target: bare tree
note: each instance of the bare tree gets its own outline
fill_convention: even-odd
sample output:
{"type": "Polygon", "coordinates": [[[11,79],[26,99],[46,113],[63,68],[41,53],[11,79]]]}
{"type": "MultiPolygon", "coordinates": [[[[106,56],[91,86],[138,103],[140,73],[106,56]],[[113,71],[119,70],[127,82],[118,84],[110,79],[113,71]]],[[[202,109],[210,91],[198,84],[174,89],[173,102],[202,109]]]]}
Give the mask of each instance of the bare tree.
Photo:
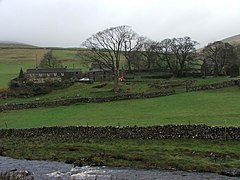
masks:
{"type": "Polygon", "coordinates": [[[142,70],[146,68],[145,59],[144,61],[144,56],[143,56],[141,51],[133,51],[130,55],[131,62],[132,68],[133,66],[134,70],[138,70],[138,71],[142,70]]]}
{"type": "Polygon", "coordinates": [[[124,55],[127,61],[128,69],[129,72],[131,72],[132,68],[133,62],[132,62],[134,58],[133,55],[135,54],[136,56],[136,52],[140,51],[143,45],[143,43],[145,39],[144,37],[138,36],[135,32],[131,31],[130,33],[129,31],[129,36],[125,39],[124,46],[124,55]]]}
{"type": "Polygon", "coordinates": [[[59,61],[53,54],[51,49],[50,51],[49,51],[45,54],[44,55],[41,61],[40,62],[39,66],[43,68],[53,68],[62,67],[62,65],[61,61],[59,61]]]}
{"type": "Polygon", "coordinates": [[[121,54],[124,50],[124,46],[126,41],[131,37],[133,32],[129,26],[122,26],[112,27],[99,32],[93,35],[84,42],[83,45],[84,46],[92,50],[92,54],[91,59],[96,62],[100,63],[106,67],[110,68],[113,72],[114,80],[114,91],[117,92],[119,91],[119,74],[120,68],[121,54]]]}
{"type": "Polygon", "coordinates": [[[166,39],[157,44],[157,48],[155,49],[158,53],[159,58],[164,61],[166,62],[168,67],[175,76],[183,76],[184,72],[187,68],[187,67],[191,66],[194,60],[193,56],[195,51],[195,47],[198,43],[196,41],[192,41],[190,37],[183,37],[185,38],[180,38],[166,39]]]}
{"type": "Polygon", "coordinates": [[[157,46],[157,42],[151,40],[146,38],[143,44],[142,48],[142,52],[143,56],[147,59],[146,60],[147,69],[150,70],[150,69],[155,67],[157,60],[158,56],[157,58],[156,50],[157,46]]]}
{"type": "Polygon", "coordinates": [[[166,63],[167,65],[167,66],[173,74],[174,74],[178,73],[176,72],[176,68],[174,68],[174,64],[172,64],[172,59],[174,58],[173,55],[171,47],[172,49],[172,40],[170,39],[165,39],[163,40],[159,43],[157,43],[155,50],[160,60],[161,61],[166,63]]]}
{"type": "Polygon", "coordinates": [[[183,38],[173,38],[172,43],[172,52],[175,56],[175,67],[178,72],[177,76],[183,76],[183,73],[186,68],[192,65],[192,63],[194,60],[194,54],[196,50],[195,47],[198,43],[197,41],[193,41],[190,37],[185,37],[183,38]]]}
{"type": "Polygon", "coordinates": [[[225,66],[233,62],[237,57],[237,56],[234,50],[234,47],[228,43],[225,43],[220,41],[216,41],[216,42],[208,44],[203,50],[202,53],[203,58],[206,64],[212,64],[214,69],[214,74],[218,76],[219,74],[223,73],[224,66],[225,66]]]}

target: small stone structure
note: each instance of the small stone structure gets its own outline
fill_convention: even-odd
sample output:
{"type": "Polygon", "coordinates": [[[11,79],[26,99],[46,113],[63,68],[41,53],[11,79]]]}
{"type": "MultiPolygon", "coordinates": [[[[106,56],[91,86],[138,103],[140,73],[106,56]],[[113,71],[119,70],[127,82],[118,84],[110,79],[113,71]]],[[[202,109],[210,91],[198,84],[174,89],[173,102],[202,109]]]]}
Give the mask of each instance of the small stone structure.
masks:
{"type": "Polygon", "coordinates": [[[91,80],[95,82],[110,81],[112,81],[114,78],[112,69],[104,64],[99,62],[100,63],[92,63],[91,67],[89,71],[88,75],[91,80]]]}
{"type": "Polygon", "coordinates": [[[0,138],[10,137],[12,136],[28,138],[31,137],[59,137],[63,139],[70,139],[91,138],[95,138],[118,139],[198,139],[221,140],[233,140],[240,141],[240,127],[222,127],[202,125],[166,125],[162,126],[157,126],[139,127],[135,126],[131,127],[116,127],[108,126],[104,127],[84,126],[55,127],[32,128],[30,129],[0,129],[0,138]]]}

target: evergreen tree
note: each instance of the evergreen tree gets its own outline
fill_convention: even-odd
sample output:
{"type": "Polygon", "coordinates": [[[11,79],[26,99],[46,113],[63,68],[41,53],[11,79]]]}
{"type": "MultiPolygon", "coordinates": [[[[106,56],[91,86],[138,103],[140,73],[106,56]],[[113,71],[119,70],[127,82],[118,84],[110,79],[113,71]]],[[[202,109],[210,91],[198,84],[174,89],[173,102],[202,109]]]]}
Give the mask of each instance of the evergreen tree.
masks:
{"type": "Polygon", "coordinates": [[[18,78],[21,79],[25,78],[24,77],[24,74],[22,69],[21,67],[18,78]]]}

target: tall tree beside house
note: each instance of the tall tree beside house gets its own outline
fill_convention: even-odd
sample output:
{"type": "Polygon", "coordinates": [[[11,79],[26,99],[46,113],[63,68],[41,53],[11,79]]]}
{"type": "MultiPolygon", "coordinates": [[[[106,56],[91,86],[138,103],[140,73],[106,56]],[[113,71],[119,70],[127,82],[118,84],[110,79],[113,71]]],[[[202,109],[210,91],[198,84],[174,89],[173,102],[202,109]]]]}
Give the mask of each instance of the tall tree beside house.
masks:
{"type": "Polygon", "coordinates": [[[55,68],[62,67],[62,65],[61,61],[58,60],[53,54],[52,50],[49,51],[45,54],[40,62],[39,67],[44,68],[55,68]]]}
{"type": "Polygon", "coordinates": [[[207,64],[213,65],[214,73],[217,76],[223,73],[224,67],[228,65],[233,64],[237,58],[237,55],[235,51],[233,46],[228,43],[225,43],[221,41],[217,41],[209,44],[205,47],[204,48],[202,52],[202,57],[207,64]]]}
{"type": "Polygon", "coordinates": [[[119,92],[119,84],[120,66],[120,62],[122,61],[121,57],[122,51],[123,53],[125,49],[124,47],[125,43],[129,40],[129,38],[133,36],[133,32],[131,28],[128,26],[122,25],[124,26],[120,26],[108,28],[93,35],[84,42],[83,41],[83,46],[84,46],[89,49],[91,49],[91,53],[90,57],[91,61],[97,62],[103,66],[107,67],[112,70],[114,78],[114,90],[115,92],[119,92]]]}
{"type": "Polygon", "coordinates": [[[173,76],[179,77],[183,76],[189,67],[191,67],[195,60],[194,58],[195,50],[196,52],[195,46],[198,45],[198,42],[193,40],[189,37],[182,37],[184,38],[180,38],[166,39],[157,44],[157,48],[155,48],[156,51],[160,59],[165,62],[170,71],[175,75],[173,76]]]}

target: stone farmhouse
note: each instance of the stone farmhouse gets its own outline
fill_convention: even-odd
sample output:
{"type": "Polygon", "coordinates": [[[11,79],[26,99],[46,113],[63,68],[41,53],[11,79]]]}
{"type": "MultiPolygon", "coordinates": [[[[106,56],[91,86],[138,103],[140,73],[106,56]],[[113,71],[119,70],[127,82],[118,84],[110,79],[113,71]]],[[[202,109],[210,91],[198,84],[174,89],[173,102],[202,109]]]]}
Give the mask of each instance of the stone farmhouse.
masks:
{"type": "Polygon", "coordinates": [[[41,84],[41,83],[58,81],[61,82],[65,80],[68,80],[81,81],[82,78],[88,78],[90,82],[94,82],[113,81],[114,77],[113,75],[113,71],[109,68],[105,66],[98,63],[92,63],[91,67],[87,73],[82,73],[81,69],[68,69],[67,67],[63,68],[43,68],[27,69],[26,74],[25,72],[24,76],[28,82],[32,82],[36,84],[41,84]]]}
{"type": "Polygon", "coordinates": [[[39,84],[47,82],[52,82],[57,81],[61,82],[65,80],[71,80],[82,78],[82,73],[80,69],[67,69],[67,67],[63,68],[43,68],[27,69],[27,70],[24,76],[27,80],[27,81],[39,84]]]}

